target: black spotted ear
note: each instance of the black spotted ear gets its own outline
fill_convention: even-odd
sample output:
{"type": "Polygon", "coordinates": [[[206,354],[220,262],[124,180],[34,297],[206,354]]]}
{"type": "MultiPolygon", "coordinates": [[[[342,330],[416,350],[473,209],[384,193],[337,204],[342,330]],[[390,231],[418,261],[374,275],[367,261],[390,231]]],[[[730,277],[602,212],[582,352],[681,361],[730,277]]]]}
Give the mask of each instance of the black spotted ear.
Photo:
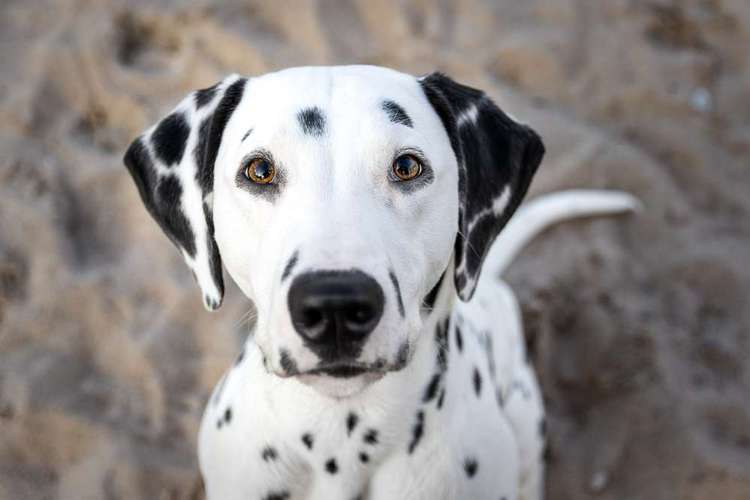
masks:
{"type": "Polygon", "coordinates": [[[124,162],[135,182],[146,208],[174,244],[178,247],[202,290],[204,305],[209,310],[216,310],[222,302],[224,291],[221,256],[214,238],[213,213],[213,180],[214,164],[226,124],[243,96],[246,80],[233,74],[212,87],[192,92],[166,117],[146,131],[131,144],[124,157],[124,162]]]}
{"type": "Polygon", "coordinates": [[[484,258],[494,240],[520,204],[541,161],[545,151],[541,139],[532,129],[513,120],[500,109],[481,91],[460,84],[440,73],[433,73],[419,79],[422,89],[444,125],[456,157],[459,170],[459,226],[454,249],[456,291],[463,301],[469,300],[474,292],[484,258]]]}

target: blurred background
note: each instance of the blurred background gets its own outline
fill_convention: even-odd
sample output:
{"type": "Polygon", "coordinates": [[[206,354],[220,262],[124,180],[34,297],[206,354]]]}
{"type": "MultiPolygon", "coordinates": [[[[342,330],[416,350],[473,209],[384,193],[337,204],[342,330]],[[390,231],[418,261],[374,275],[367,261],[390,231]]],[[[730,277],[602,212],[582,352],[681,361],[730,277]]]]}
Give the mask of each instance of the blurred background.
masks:
{"type": "Polygon", "coordinates": [[[461,82],[484,89],[504,108],[540,130],[549,150],[529,196],[570,187],[620,188],[639,195],[647,207],[643,215],[573,222],[550,230],[528,247],[506,277],[518,294],[549,414],[548,499],[747,500],[750,496],[750,78],[750,3],[746,0],[492,0],[226,1],[222,2],[3,0],[0,12],[0,499],[201,499],[202,493],[196,458],[196,432],[205,400],[248,332],[248,301],[230,284],[224,307],[212,315],[203,310],[197,288],[180,256],[148,216],[120,159],[135,135],[164,115],[190,90],[212,84],[231,71],[250,76],[293,65],[371,63],[420,74],[440,68],[461,82]]]}

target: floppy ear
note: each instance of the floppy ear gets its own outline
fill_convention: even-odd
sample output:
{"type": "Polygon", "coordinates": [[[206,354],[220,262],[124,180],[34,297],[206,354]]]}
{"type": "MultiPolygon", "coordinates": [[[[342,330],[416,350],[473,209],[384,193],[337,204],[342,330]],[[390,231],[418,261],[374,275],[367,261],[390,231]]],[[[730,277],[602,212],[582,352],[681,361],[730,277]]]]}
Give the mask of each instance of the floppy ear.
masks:
{"type": "Polygon", "coordinates": [[[458,163],[459,205],[459,227],[454,246],[456,291],[463,301],[468,301],[473,295],[484,258],[492,243],[519,205],[544,155],[544,146],[539,136],[530,128],[514,121],[500,109],[481,91],[460,84],[440,73],[433,73],[418,80],[422,88],[445,127],[458,163]]]}
{"type": "Polygon", "coordinates": [[[222,302],[224,291],[221,258],[214,237],[213,214],[213,180],[214,164],[226,124],[242,98],[246,80],[233,74],[211,87],[191,93],[166,117],[146,131],[131,144],[124,157],[124,161],[138,188],[141,197],[147,209],[173,243],[178,247],[202,290],[204,306],[209,310],[216,310],[222,302]]]}

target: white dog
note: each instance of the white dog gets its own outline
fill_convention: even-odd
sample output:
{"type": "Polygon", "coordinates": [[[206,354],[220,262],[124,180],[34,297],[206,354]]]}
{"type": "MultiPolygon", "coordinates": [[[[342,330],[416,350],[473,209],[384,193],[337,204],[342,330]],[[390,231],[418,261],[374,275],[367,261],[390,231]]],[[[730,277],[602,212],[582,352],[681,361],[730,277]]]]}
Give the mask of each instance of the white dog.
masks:
{"type": "Polygon", "coordinates": [[[199,458],[209,500],[542,499],[544,422],[539,388],[526,358],[518,308],[509,289],[496,278],[522,244],[548,223],[580,214],[609,213],[634,209],[635,200],[619,193],[573,193],[554,195],[525,207],[490,253],[491,270],[480,279],[480,270],[494,240],[519,205],[545,152],[538,134],[501,111],[486,95],[437,73],[419,78],[375,66],[297,68],[248,79],[231,75],[213,87],[193,92],[169,115],[134,141],[124,158],[148,210],[182,252],[202,290],[206,308],[217,309],[223,297],[222,264],[257,309],[257,323],[238,360],[219,383],[206,410],[200,431],[199,458]]]}

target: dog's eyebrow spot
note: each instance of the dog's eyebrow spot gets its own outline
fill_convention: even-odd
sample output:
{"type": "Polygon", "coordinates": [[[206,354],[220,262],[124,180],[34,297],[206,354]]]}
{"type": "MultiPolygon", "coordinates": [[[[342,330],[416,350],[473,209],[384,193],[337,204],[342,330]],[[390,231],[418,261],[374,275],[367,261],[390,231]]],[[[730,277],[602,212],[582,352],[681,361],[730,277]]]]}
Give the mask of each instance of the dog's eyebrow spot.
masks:
{"type": "Polygon", "coordinates": [[[400,105],[391,100],[386,100],[381,103],[381,107],[388,115],[391,122],[404,125],[413,129],[413,123],[410,117],[400,105]]]}
{"type": "Polygon", "coordinates": [[[305,134],[317,137],[323,135],[325,128],[325,118],[320,108],[316,107],[312,107],[301,110],[297,115],[297,118],[303,131],[305,134]]]}
{"type": "Polygon", "coordinates": [[[401,316],[404,317],[405,313],[404,306],[399,283],[397,277],[394,272],[390,269],[389,276],[391,281],[394,287],[397,299],[398,309],[401,316]]]}
{"type": "Polygon", "coordinates": [[[244,142],[247,138],[253,131],[253,129],[251,128],[247,130],[247,131],[243,136],[241,140],[241,142],[244,142]]]}
{"type": "Polygon", "coordinates": [[[298,261],[299,255],[299,251],[295,251],[290,258],[284,268],[281,278],[281,282],[284,282],[290,275],[293,269],[298,261]]]}
{"type": "Polygon", "coordinates": [[[151,141],[155,155],[161,161],[168,167],[179,163],[182,159],[190,131],[190,127],[182,113],[172,113],[161,121],[151,135],[151,141]]]}

